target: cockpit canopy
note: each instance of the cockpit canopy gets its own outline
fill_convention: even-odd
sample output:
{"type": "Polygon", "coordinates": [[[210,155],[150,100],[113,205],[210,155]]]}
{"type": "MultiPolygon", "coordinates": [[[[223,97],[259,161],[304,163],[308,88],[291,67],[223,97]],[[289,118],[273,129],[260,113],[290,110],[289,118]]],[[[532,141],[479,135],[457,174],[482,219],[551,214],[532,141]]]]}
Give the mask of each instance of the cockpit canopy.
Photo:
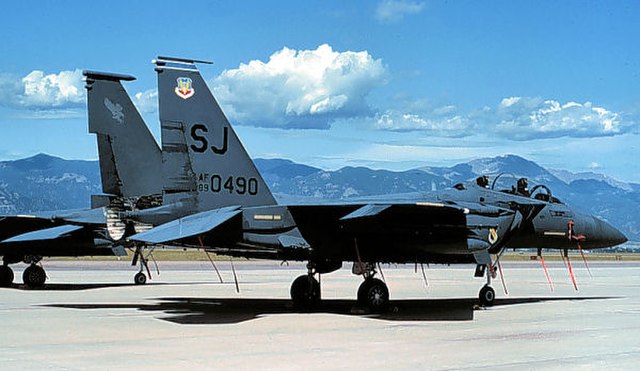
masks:
{"type": "MultiPolygon", "coordinates": [[[[550,188],[543,184],[536,184],[529,190],[529,180],[523,177],[518,178],[512,174],[506,173],[502,173],[497,175],[490,184],[490,176],[484,175],[476,178],[475,183],[478,186],[496,191],[534,199],[555,204],[563,204],[563,202],[552,194],[550,188]]],[[[464,183],[457,183],[452,187],[457,190],[466,190],[468,186],[464,183]]]]}

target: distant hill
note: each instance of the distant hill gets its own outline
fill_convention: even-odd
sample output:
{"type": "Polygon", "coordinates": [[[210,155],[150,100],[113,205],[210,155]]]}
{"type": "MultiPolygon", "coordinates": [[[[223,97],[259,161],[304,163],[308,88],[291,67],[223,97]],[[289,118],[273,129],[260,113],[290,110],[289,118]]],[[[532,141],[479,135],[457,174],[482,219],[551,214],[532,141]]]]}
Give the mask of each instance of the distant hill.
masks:
{"type": "MultiPolygon", "coordinates": [[[[384,170],[374,170],[364,167],[347,167],[334,171],[328,171],[282,159],[256,159],[255,163],[270,188],[281,200],[332,200],[388,194],[423,192],[447,188],[459,182],[472,180],[483,174],[514,174],[500,177],[500,185],[514,184],[516,177],[528,177],[531,183],[543,183],[550,187],[556,196],[571,205],[603,218],[622,230],[631,240],[640,241],[640,218],[637,211],[640,207],[640,184],[620,182],[602,174],[588,173],[574,174],[565,170],[548,170],[533,162],[517,156],[509,155],[492,158],[479,159],[449,167],[426,167],[400,172],[384,170]]],[[[0,162],[0,214],[12,214],[39,211],[89,207],[91,194],[101,192],[98,162],[66,160],[41,154],[27,159],[0,162]]]]}
{"type": "Polygon", "coordinates": [[[0,213],[6,214],[67,209],[84,208],[90,206],[90,194],[101,193],[101,186],[98,162],[94,161],[67,160],[42,154],[32,157],[14,161],[6,161],[0,162],[0,213]]]}

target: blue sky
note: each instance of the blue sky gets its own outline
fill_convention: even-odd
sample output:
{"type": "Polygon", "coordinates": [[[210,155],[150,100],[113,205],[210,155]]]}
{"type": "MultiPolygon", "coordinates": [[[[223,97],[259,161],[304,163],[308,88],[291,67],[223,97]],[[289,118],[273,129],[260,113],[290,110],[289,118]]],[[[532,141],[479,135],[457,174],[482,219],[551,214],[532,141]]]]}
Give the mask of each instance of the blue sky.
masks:
{"type": "Polygon", "coordinates": [[[640,3],[633,1],[602,2],[424,1],[377,1],[191,1],[183,5],[169,1],[49,2],[22,1],[4,4],[0,41],[0,160],[15,159],[42,152],[74,159],[96,159],[97,153],[94,137],[87,133],[86,102],[80,71],[88,69],[134,74],[139,80],[125,84],[155,135],[159,129],[154,91],[156,78],[151,60],[158,55],[181,56],[215,61],[200,69],[253,157],[281,157],[329,169],[358,165],[399,170],[420,166],[450,165],[480,157],[516,154],[553,168],[604,173],[622,180],[640,182],[640,3]]]}

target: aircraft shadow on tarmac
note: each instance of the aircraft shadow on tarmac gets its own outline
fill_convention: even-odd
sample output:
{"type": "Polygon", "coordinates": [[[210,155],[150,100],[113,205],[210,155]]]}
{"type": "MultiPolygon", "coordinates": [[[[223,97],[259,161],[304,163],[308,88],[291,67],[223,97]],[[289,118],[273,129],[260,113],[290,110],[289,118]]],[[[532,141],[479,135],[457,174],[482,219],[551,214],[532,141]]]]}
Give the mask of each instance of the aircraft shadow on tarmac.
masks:
{"type": "Polygon", "coordinates": [[[72,283],[60,283],[46,284],[42,287],[36,288],[32,288],[22,284],[14,284],[6,288],[11,289],[27,291],[77,291],[117,287],[122,287],[135,286],[140,287],[166,285],[184,285],[211,284],[208,282],[192,282],[170,283],[159,283],[151,283],[143,286],[132,283],[88,283],[84,284],[72,283]]]}
{"type": "MultiPolygon", "coordinates": [[[[469,321],[474,319],[474,310],[483,310],[477,306],[477,299],[441,299],[397,300],[391,302],[389,310],[378,314],[369,313],[357,307],[353,300],[323,300],[321,306],[311,312],[300,312],[293,307],[291,301],[286,299],[217,299],[178,297],[174,298],[157,298],[156,304],[47,304],[43,306],[73,309],[135,309],[143,311],[160,312],[167,315],[158,319],[180,324],[227,324],[238,323],[258,318],[265,315],[301,313],[319,313],[356,316],[389,321],[469,321]]],[[[558,297],[556,298],[522,298],[496,299],[493,307],[542,302],[616,299],[614,297],[558,297]]]]}

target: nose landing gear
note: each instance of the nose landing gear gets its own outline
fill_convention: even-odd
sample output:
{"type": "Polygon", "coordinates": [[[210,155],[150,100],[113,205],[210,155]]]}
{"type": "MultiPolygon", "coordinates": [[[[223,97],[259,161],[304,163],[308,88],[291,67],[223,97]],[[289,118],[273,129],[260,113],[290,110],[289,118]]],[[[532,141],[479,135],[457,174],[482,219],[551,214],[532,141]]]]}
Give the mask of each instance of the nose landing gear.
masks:
{"type": "Polygon", "coordinates": [[[142,285],[146,284],[147,278],[145,274],[141,271],[134,275],[134,283],[137,285],[142,285]]]}
{"type": "Polygon", "coordinates": [[[491,280],[496,277],[495,268],[491,265],[484,264],[484,265],[477,265],[475,276],[477,277],[481,277],[486,274],[487,282],[481,289],[479,293],[479,300],[481,306],[487,307],[494,306],[495,296],[496,298],[495,291],[491,286],[491,280]]]}
{"type": "Polygon", "coordinates": [[[479,293],[479,297],[480,303],[483,306],[488,307],[493,306],[495,298],[495,292],[493,288],[487,284],[487,285],[483,286],[479,293]]]}

